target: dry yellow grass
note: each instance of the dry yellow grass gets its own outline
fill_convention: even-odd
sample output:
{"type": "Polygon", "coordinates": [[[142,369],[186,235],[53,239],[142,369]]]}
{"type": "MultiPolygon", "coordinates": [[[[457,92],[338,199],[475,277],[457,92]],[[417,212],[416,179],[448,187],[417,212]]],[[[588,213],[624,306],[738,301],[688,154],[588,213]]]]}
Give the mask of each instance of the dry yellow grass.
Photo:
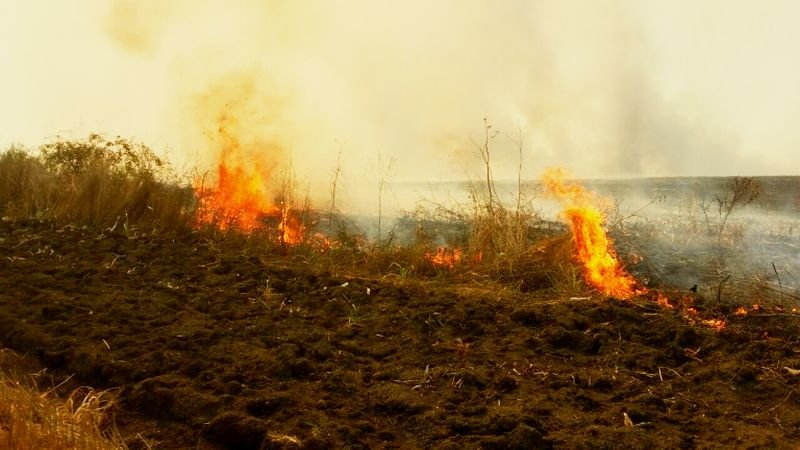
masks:
{"type": "Polygon", "coordinates": [[[120,438],[113,431],[106,437],[101,430],[105,420],[107,411],[113,404],[113,396],[107,391],[98,391],[88,388],[78,388],[65,400],[60,400],[52,396],[50,392],[40,392],[33,383],[25,383],[14,377],[0,372],[0,448],[21,450],[107,450],[125,448],[120,438]]]}
{"type": "Polygon", "coordinates": [[[134,229],[146,232],[154,230],[185,230],[191,222],[195,199],[193,191],[161,160],[147,147],[123,139],[107,140],[95,134],[84,140],[69,141],[63,140],[43,145],[37,151],[16,147],[0,150],[0,215],[16,218],[37,218],[134,233],[134,229]]]}

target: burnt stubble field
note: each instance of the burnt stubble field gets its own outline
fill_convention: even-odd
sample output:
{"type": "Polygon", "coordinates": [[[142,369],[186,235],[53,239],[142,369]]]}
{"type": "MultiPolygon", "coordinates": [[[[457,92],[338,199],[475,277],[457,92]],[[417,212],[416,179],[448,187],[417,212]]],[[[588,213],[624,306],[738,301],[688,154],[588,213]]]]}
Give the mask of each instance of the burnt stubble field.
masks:
{"type": "MultiPolygon", "coordinates": [[[[790,312],[788,289],[783,309],[764,308],[736,316],[736,304],[721,305],[704,293],[664,291],[665,295],[727,321],[721,330],[690,319],[681,307],[659,307],[653,290],[622,301],[600,295],[572,296],[545,282],[524,291],[488,278],[435,272],[432,276],[377,275],[355,265],[323,263],[297,251],[268,249],[251,236],[194,231],[149,234],[60,224],[46,220],[5,220],[0,223],[0,339],[5,346],[32,357],[58,377],[74,376],[68,385],[87,384],[97,388],[118,388],[114,419],[129,448],[672,448],[792,448],[800,437],[799,316],[790,312]]],[[[554,239],[539,253],[573,245],[568,236],[554,239]]]]}

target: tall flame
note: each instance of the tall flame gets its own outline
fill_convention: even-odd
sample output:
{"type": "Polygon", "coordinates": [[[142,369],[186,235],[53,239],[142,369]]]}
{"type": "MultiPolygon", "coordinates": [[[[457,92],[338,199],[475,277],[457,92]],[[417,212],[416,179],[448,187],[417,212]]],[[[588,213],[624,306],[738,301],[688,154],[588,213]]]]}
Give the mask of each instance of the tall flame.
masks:
{"type": "Polygon", "coordinates": [[[563,208],[562,214],[569,224],[576,249],[576,257],[583,267],[586,281],[606,295],[622,299],[626,299],[636,294],[636,280],[626,272],[620,263],[613,248],[613,243],[603,228],[605,218],[603,214],[595,205],[596,200],[593,195],[578,184],[566,182],[564,170],[556,168],[547,170],[541,178],[547,193],[560,201],[563,208]]]}
{"type": "Polygon", "coordinates": [[[198,218],[199,224],[216,224],[222,231],[233,228],[249,232],[262,225],[261,220],[266,216],[281,216],[281,211],[273,204],[268,193],[268,177],[271,170],[261,161],[255,158],[245,158],[240,142],[232,131],[235,121],[231,116],[222,116],[216,133],[219,140],[220,151],[215,180],[198,179],[194,187],[199,199],[198,218]],[[207,181],[211,181],[212,185],[206,185],[207,181]]]}
{"type": "MultiPolygon", "coordinates": [[[[208,186],[205,179],[196,179],[194,187],[199,201],[197,219],[199,225],[212,224],[223,230],[236,229],[248,233],[265,225],[265,218],[273,218],[280,221],[277,226],[279,234],[278,240],[283,244],[296,245],[303,241],[305,230],[295,212],[283,203],[279,206],[274,203],[270,194],[270,177],[276,165],[259,156],[259,152],[252,150],[245,152],[236,134],[237,122],[232,115],[223,115],[219,120],[215,138],[219,147],[219,160],[217,164],[216,176],[208,186]]],[[[261,148],[262,152],[269,149],[261,148]]]]}

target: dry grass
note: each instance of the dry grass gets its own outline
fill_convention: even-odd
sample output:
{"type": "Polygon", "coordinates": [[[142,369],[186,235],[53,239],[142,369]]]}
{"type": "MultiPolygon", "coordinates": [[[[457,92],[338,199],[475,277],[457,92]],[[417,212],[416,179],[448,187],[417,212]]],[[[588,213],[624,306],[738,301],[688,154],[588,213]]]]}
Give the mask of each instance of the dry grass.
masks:
{"type": "Polygon", "coordinates": [[[35,218],[103,228],[117,228],[130,233],[135,229],[144,231],[185,229],[190,226],[195,199],[192,189],[180,183],[167,164],[153,154],[150,148],[121,139],[107,140],[95,134],[84,140],[72,141],[58,141],[41,146],[37,151],[15,147],[10,148],[0,153],[0,215],[16,218],[35,218]]]}
{"type": "MultiPolygon", "coordinates": [[[[505,202],[498,196],[490,168],[489,127],[486,123],[486,139],[479,147],[486,169],[486,185],[470,183],[472,203],[448,208],[440,205],[433,211],[419,211],[408,217],[417,230],[411,238],[396,236],[396,227],[371,243],[356,227],[328,211],[327,223],[311,210],[307,194],[304,200],[298,197],[296,181],[290,167],[285,174],[276,203],[294,215],[307,234],[299,245],[285,245],[279,227],[280,218],[266,218],[263,228],[248,234],[248,240],[258,247],[304,257],[312,263],[327,262],[333,270],[349,267],[354,270],[401,276],[450,276],[482,274],[513,283],[535,272],[533,286],[553,285],[541,280],[550,279],[556,284],[574,287],[574,277],[569,273],[570,257],[560,261],[559,269],[540,275],[539,261],[530,254],[545,237],[540,228],[541,221],[527,199],[520,178],[514,202],[505,202]],[[458,249],[462,260],[452,269],[433,264],[426,256],[443,244],[458,249]],[[335,234],[327,242],[314,236],[318,225],[335,234]]],[[[110,140],[91,134],[84,140],[58,140],[41,146],[36,151],[13,147],[0,153],[0,215],[16,219],[39,219],[86,226],[133,235],[158,231],[184,231],[197,227],[198,197],[188,183],[180,183],[169,167],[148,148],[123,139],[110,140]]],[[[201,229],[215,239],[235,238],[235,233],[219,230],[220,221],[201,229]]]]}
{"type": "Polygon", "coordinates": [[[0,154],[0,211],[4,215],[15,217],[34,217],[48,210],[56,204],[57,194],[57,187],[43,162],[24,149],[17,147],[12,147],[0,154]]]}
{"type": "Polygon", "coordinates": [[[26,384],[18,379],[4,374],[0,374],[0,448],[24,450],[89,450],[124,449],[124,445],[116,433],[108,432],[106,437],[101,430],[106,425],[108,409],[113,405],[113,397],[109,391],[95,391],[89,388],[78,388],[64,401],[52,397],[49,392],[42,393],[31,383],[26,384]]]}

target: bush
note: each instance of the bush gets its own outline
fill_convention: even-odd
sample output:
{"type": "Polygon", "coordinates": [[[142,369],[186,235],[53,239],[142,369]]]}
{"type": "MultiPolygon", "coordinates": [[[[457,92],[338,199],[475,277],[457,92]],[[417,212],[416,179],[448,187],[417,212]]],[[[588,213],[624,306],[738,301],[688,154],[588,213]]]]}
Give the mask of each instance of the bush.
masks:
{"type": "Polygon", "coordinates": [[[56,187],[45,166],[40,159],[34,156],[26,149],[14,146],[0,154],[0,215],[30,217],[50,208],[55,201],[56,187]]]}
{"type": "Polygon", "coordinates": [[[150,229],[185,229],[190,225],[189,216],[194,207],[195,197],[189,185],[181,185],[169,165],[146,146],[123,139],[108,140],[94,134],[83,140],[60,140],[40,146],[38,154],[14,146],[0,154],[0,209],[3,215],[18,218],[39,218],[103,228],[122,226],[129,230],[135,227],[150,229]]]}

